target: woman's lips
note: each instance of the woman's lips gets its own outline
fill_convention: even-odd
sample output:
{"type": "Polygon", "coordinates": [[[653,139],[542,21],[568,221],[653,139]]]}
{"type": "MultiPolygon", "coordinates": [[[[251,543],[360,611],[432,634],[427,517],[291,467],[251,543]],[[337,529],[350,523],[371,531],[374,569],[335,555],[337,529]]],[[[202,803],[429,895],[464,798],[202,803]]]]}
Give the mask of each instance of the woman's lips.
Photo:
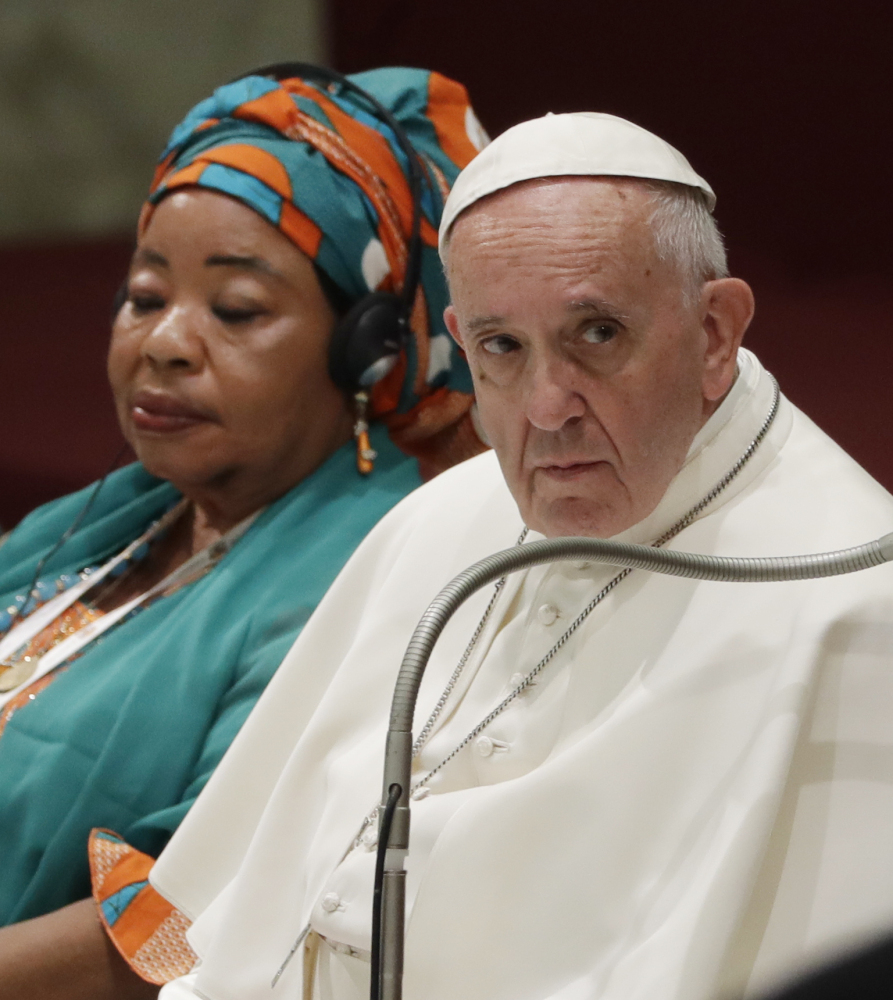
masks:
{"type": "Polygon", "coordinates": [[[131,416],[134,426],[139,430],[151,432],[170,433],[180,431],[213,420],[213,415],[172,395],[143,390],[135,394],[131,403],[131,416]]]}

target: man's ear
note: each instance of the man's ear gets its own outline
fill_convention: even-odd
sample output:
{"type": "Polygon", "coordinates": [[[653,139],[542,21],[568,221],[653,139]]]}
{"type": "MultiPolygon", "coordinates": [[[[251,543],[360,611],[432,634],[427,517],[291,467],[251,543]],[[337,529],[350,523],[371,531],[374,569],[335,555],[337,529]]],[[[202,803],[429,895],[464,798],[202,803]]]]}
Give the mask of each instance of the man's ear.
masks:
{"type": "Polygon", "coordinates": [[[702,325],[707,338],[703,382],[704,399],[715,401],[722,398],[734,382],[736,367],[737,352],[754,313],[754,298],[750,286],[740,278],[723,278],[704,283],[701,293],[701,307],[702,325]]]}
{"type": "Polygon", "coordinates": [[[450,305],[444,310],[444,321],[449,332],[460,348],[464,351],[465,346],[459,330],[458,319],[454,307],[450,305]]]}

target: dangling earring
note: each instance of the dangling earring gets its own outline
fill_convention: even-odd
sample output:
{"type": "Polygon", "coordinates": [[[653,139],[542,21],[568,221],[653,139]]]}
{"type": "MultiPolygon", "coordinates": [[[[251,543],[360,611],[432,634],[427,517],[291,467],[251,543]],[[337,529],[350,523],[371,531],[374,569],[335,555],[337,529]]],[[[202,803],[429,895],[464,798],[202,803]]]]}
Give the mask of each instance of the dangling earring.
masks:
{"type": "Polygon", "coordinates": [[[377,457],[377,453],[371,446],[369,435],[368,414],[369,397],[367,392],[361,390],[354,394],[355,412],[354,435],[357,447],[357,467],[360,474],[367,475],[373,471],[374,461],[377,457]]]}

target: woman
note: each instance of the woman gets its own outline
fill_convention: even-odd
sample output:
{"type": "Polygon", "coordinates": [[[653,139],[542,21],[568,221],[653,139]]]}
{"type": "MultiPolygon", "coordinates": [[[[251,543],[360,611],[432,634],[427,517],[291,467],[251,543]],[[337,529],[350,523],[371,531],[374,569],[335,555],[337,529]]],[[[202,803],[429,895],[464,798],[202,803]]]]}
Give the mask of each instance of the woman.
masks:
{"type": "Polygon", "coordinates": [[[447,297],[435,249],[437,222],[448,185],[476,150],[465,88],[431,72],[396,69],[367,72],[351,79],[394,113],[421,161],[422,190],[415,210],[399,135],[356,90],[311,79],[250,76],[218,89],[174,130],[142,214],[124,302],[114,322],[108,367],[118,418],[139,462],[108,476],[99,489],[52,502],[23,521],[0,551],[0,607],[8,608],[0,654],[0,924],[0,975],[6,993],[20,997],[128,995],[123,966],[91,980],[106,946],[95,919],[87,847],[90,830],[94,889],[116,944],[146,979],[164,980],[156,931],[179,919],[145,884],[145,873],[204,784],[305,621],[353,549],[377,520],[425,477],[482,449],[471,423],[470,381],[440,322],[447,297]],[[327,375],[331,334],[343,309],[372,291],[403,289],[414,213],[419,216],[420,284],[412,309],[413,333],[392,372],[355,400],[327,375]],[[88,976],[81,995],[77,990],[75,968],[88,976]],[[366,434],[366,406],[379,421],[366,434]]]}

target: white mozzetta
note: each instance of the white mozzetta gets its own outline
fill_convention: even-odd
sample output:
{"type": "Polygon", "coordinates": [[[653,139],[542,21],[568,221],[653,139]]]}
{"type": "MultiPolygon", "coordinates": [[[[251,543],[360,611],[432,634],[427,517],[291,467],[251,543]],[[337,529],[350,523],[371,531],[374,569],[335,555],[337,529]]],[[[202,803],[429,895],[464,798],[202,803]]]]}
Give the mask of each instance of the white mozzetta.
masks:
{"type": "MultiPolygon", "coordinates": [[[[887,565],[852,576],[798,583],[750,584],[705,583],[634,572],[602,602],[529,690],[431,780],[430,793],[413,802],[405,986],[406,1000],[702,1000],[760,986],[893,921],[893,567],[887,565]]],[[[384,736],[394,678],[411,632],[431,597],[467,564],[514,543],[523,525],[491,453],[444,474],[405,500],[368,537],[320,605],[215,775],[154,869],[153,884],[196,921],[189,938],[202,959],[194,992],[211,1000],[260,1000],[307,921],[323,937],[312,995],[337,1000],[363,998],[367,985],[373,851],[367,841],[343,856],[380,792],[384,736]],[[303,699],[306,672],[331,671],[332,682],[318,705],[303,699]]],[[[776,420],[752,460],[706,513],[670,543],[675,549],[743,556],[794,554],[851,546],[893,530],[893,499],[784,398],[776,420]]],[[[567,562],[515,575],[507,585],[444,712],[415,765],[418,777],[435,766],[507,692],[516,673],[529,671],[614,570],[567,562]]],[[[648,542],[666,530],[729,470],[763,424],[772,401],[771,382],[751,354],[741,351],[737,385],[701,432],[657,510],[620,538],[648,542]]],[[[486,589],[460,609],[435,649],[420,693],[417,730],[435,703],[491,596],[486,589]]],[[[283,996],[302,995],[303,945],[276,986],[283,996]]],[[[191,995],[186,981],[161,991],[165,1000],[191,995]]]]}

